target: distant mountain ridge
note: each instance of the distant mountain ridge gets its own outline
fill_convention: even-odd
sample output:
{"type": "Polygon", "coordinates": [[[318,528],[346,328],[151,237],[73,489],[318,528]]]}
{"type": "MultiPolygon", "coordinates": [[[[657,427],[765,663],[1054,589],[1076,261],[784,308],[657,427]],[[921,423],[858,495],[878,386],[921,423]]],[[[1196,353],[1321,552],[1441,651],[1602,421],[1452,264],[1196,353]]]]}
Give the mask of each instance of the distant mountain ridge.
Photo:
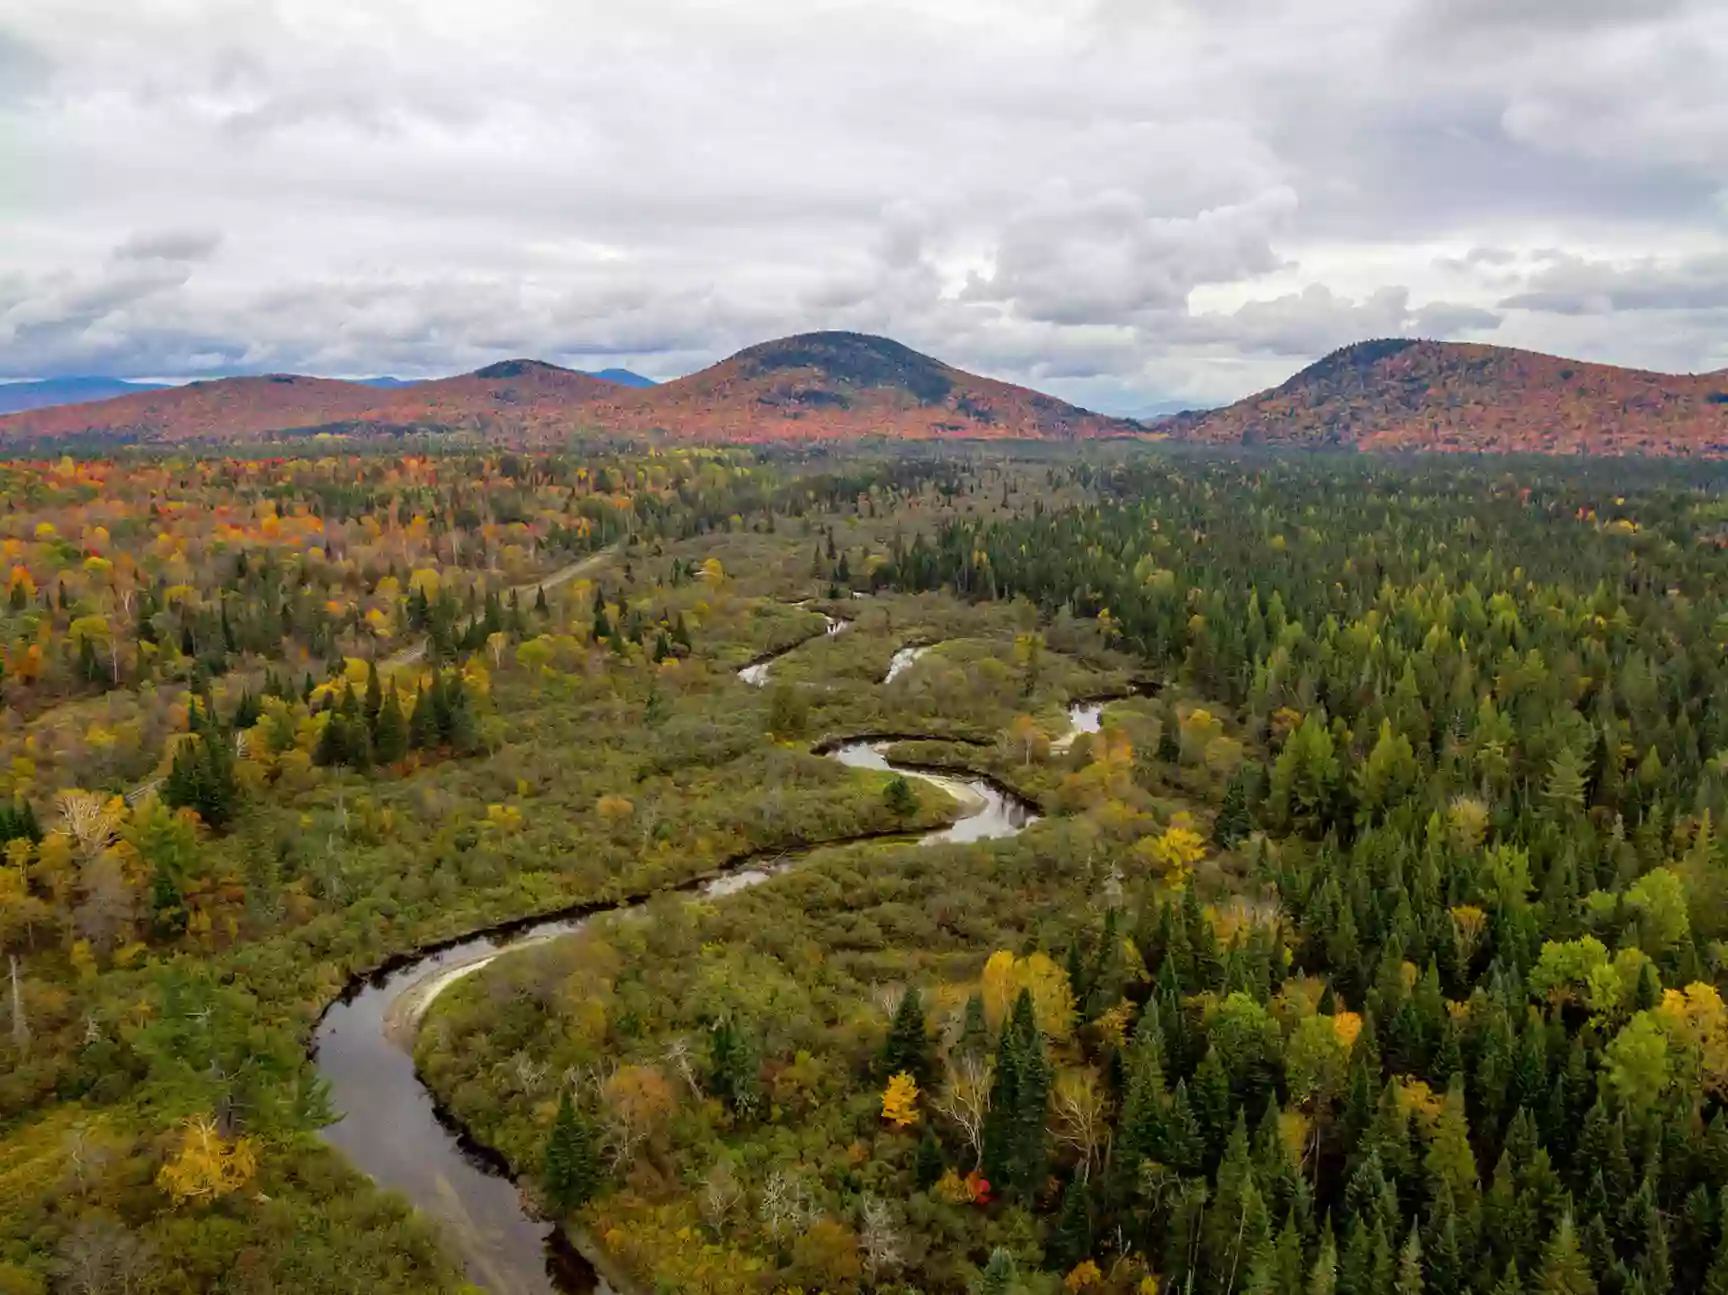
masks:
{"type": "Polygon", "coordinates": [[[1482,344],[1377,338],[1335,350],[1277,387],[1217,410],[1183,413],[1156,422],[1155,431],[1179,440],[1311,447],[1348,446],[1371,451],[1505,452],[1564,454],[1728,455],[1728,374],[1667,375],[1482,344]]]}
{"type": "Polygon", "coordinates": [[[626,387],[637,388],[645,388],[659,385],[656,381],[627,369],[610,367],[597,371],[585,371],[590,376],[626,387]]]}
{"type": "Polygon", "coordinates": [[[816,332],[759,343],[699,372],[662,384],[632,385],[526,358],[501,361],[457,377],[414,382],[381,379],[353,382],[285,374],[215,380],[0,416],[0,444],[77,438],[144,443],[249,443],[325,432],[365,436],[460,432],[526,445],[559,444],[589,432],[721,442],[839,439],[1016,439],[1070,441],[1144,435],[1199,443],[1342,447],[1373,451],[1512,452],[1728,456],[1728,374],[1665,375],[1481,344],[1381,338],[1340,348],[1272,389],[1220,409],[1182,412],[1140,421],[1103,416],[1029,389],[971,374],[887,338],[848,332],[816,332]]]}
{"type": "MultiPolygon", "coordinates": [[[[159,391],[186,384],[150,382],[101,376],[74,376],[0,383],[0,415],[62,405],[84,404],[151,391],[159,391]]],[[[575,371],[626,387],[643,388],[658,385],[653,380],[623,368],[608,368],[597,372],[575,371]]],[[[394,390],[419,385],[430,380],[381,375],[346,380],[362,386],[385,390],[394,390]]]]}
{"type": "Polygon", "coordinates": [[[0,419],[0,443],[49,441],[74,437],[144,443],[245,443],[325,431],[361,435],[464,431],[524,444],[560,443],[576,433],[594,431],[734,442],[871,437],[926,439],[942,437],[1072,439],[1143,434],[1138,422],[1098,415],[1037,392],[965,372],[886,338],[840,332],[806,334],[759,344],[696,374],[658,385],[628,372],[618,382],[526,358],[501,361],[457,377],[388,386],[285,374],[213,380],[92,403],[39,409],[0,419]]]}
{"type": "Polygon", "coordinates": [[[113,397],[160,389],[163,384],[134,382],[99,376],[70,376],[0,384],[0,414],[18,412],[51,406],[104,400],[113,397]]]}

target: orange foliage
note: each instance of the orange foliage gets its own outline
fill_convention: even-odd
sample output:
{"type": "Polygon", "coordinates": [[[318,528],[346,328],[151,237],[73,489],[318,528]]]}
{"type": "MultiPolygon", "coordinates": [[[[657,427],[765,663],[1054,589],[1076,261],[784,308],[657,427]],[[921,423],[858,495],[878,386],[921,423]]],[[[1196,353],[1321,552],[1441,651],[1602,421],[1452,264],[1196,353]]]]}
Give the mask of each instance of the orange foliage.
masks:
{"type": "Polygon", "coordinates": [[[1572,360],[1486,344],[1427,341],[1376,341],[1356,344],[1329,355],[1280,387],[1219,410],[1169,419],[1158,429],[1178,439],[1220,443],[1238,443],[1249,435],[1268,443],[1312,445],[1338,437],[1363,449],[1394,451],[1503,452],[1719,455],[1728,435],[1728,405],[1712,399],[1724,387],[1720,376],[1667,375],[1572,360]]]}

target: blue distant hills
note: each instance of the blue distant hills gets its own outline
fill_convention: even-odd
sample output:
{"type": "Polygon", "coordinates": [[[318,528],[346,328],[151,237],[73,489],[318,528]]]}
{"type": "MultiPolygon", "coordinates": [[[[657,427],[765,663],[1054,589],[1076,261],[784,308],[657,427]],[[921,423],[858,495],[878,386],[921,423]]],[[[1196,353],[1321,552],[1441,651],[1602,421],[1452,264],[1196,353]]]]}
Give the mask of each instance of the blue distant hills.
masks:
{"type": "Polygon", "coordinates": [[[164,384],[135,382],[97,376],[70,376],[14,383],[0,383],[0,414],[58,405],[97,401],[140,392],[161,389],[164,384]]]}
{"type": "Polygon", "coordinates": [[[600,371],[589,371],[589,376],[619,384],[627,387],[644,388],[659,385],[653,380],[642,376],[626,369],[616,368],[608,368],[600,371]]]}
{"type": "MultiPolygon", "coordinates": [[[[94,402],[137,393],[164,389],[171,384],[133,381],[103,376],[65,376],[0,384],[0,415],[47,407],[94,402]]],[[[587,375],[628,387],[643,388],[658,385],[653,380],[623,368],[610,368],[587,375]]],[[[353,380],[360,385],[383,389],[412,387],[422,380],[378,376],[353,380]]]]}
{"type": "MultiPolygon", "coordinates": [[[[609,368],[599,371],[578,371],[588,376],[633,388],[645,388],[659,385],[653,380],[623,368],[609,368]]],[[[367,378],[356,379],[360,384],[378,388],[391,389],[411,386],[422,380],[402,379],[391,376],[379,376],[367,378]]]]}

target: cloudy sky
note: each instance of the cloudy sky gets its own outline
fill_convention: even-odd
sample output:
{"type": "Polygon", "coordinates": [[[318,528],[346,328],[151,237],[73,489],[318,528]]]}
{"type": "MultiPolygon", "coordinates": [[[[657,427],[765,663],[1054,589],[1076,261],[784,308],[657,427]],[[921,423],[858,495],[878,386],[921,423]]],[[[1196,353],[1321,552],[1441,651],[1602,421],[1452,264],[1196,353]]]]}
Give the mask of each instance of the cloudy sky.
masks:
{"type": "Polygon", "coordinates": [[[1398,334],[1486,340],[1677,372],[1728,367],[1728,43],[1717,0],[333,0],[0,0],[0,377],[76,373],[170,376],[266,371],[443,374],[514,354],[674,377],[762,338],[818,327],[884,332],[954,362],[1116,411],[1224,401],[1267,385],[1347,341],[1398,334]]]}

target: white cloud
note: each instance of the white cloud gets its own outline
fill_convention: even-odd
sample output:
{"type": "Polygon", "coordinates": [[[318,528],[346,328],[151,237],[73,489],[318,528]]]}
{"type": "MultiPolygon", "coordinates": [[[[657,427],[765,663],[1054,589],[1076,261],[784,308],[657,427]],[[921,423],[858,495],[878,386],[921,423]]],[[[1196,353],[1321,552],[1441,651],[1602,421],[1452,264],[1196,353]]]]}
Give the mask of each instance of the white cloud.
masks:
{"type": "Polygon", "coordinates": [[[0,372],[183,373],[294,368],[336,373],[453,371],[519,352],[580,364],[625,362],[664,377],[765,337],[816,326],[884,331],[961,364],[1122,408],[1244,394],[1341,342],[1376,333],[1482,337],[1682,367],[1711,354],[1721,327],[1705,247],[1721,234],[1728,171],[1727,40],[1708,0],[1391,0],[1387,5],[1262,0],[513,0],[0,0],[0,173],[29,177],[0,201],[0,372]]]}

